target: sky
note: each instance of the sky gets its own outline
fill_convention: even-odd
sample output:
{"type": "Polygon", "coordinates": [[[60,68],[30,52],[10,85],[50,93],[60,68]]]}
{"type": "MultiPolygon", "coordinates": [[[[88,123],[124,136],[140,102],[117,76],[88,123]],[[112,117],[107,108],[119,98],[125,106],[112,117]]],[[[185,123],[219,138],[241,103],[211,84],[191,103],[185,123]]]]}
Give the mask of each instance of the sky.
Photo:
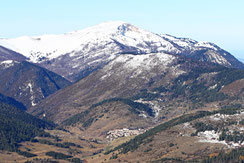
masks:
{"type": "Polygon", "coordinates": [[[78,30],[107,21],[121,20],[132,24],[136,26],[158,34],[164,33],[179,37],[191,38],[198,41],[207,41],[212,42],[231,53],[238,58],[244,58],[244,0],[156,0],[41,0],[37,1],[29,0],[1,0],[0,11],[0,38],[13,38],[21,36],[34,36],[46,34],[60,34],[76,30],[78,30]]]}

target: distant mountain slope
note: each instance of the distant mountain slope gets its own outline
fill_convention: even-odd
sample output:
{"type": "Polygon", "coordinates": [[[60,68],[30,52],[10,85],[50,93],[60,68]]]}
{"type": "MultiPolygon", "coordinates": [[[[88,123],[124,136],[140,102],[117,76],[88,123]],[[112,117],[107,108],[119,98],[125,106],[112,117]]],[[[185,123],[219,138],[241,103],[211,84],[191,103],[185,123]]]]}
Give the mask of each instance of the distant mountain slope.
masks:
{"type": "Polygon", "coordinates": [[[22,54],[29,59],[29,61],[37,63],[54,72],[59,74],[72,81],[76,81],[88,75],[92,72],[104,66],[117,56],[125,54],[146,54],[163,52],[164,53],[182,55],[198,60],[212,62],[229,67],[244,68],[243,64],[229,53],[215,45],[208,42],[198,42],[192,39],[180,38],[168,35],[158,35],[136,27],[127,23],[119,21],[112,22],[107,22],[81,30],[59,35],[46,35],[34,37],[28,37],[26,36],[13,39],[0,39],[0,45],[18,52],[22,54]]]}
{"type": "Polygon", "coordinates": [[[165,35],[161,35],[164,39],[170,42],[180,49],[182,49],[181,50],[180,54],[197,60],[219,64],[227,67],[238,68],[244,68],[242,62],[241,62],[228,52],[222,49],[213,43],[207,42],[198,42],[194,40],[186,38],[179,38],[172,36],[164,34],[165,35]]]}
{"type": "Polygon", "coordinates": [[[228,96],[231,91],[234,97],[238,96],[242,97],[243,89],[244,85],[240,85],[244,76],[244,71],[236,69],[232,69],[204,62],[200,62],[181,56],[176,56],[163,53],[154,53],[156,54],[132,55],[123,55],[119,56],[111,62],[102,68],[94,72],[90,75],[74,84],[61,90],[54,95],[52,95],[38,105],[29,109],[28,112],[40,116],[45,113],[48,118],[58,123],[60,123],[71,116],[86,110],[92,105],[106,99],[110,99],[116,97],[130,99],[134,101],[148,105],[153,108],[154,116],[154,120],[161,120],[174,115],[183,113],[188,110],[195,109],[199,109],[217,101],[215,108],[221,100],[223,105],[225,100],[233,100],[228,96]],[[238,90],[230,90],[238,86],[238,90]]]}
{"type": "Polygon", "coordinates": [[[76,83],[59,91],[55,96],[52,96],[39,105],[30,109],[29,112],[35,115],[46,113],[47,116],[56,122],[61,122],[67,118],[71,115],[86,109],[92,105],[105,99],[116,97],[129,97],[136,93],[140,90],[146,88],[150,81],[154,79],[164,83],[170,82],[170,81],[184,72],[185,71],[180,70],[177,61],[177,57],[167,54],[161,53],[156,54],[144,55],[122,55],[118,57],[104,67],[92,73],[92,74],[76,83]]]}
{"type": "Polygon", "coordinates": [[[0,82],[1,88],[0,86],[0,91],[3,95],[11,97],[15,99],[24,104],[27,108],[35,105],[42,100],[51,94],[62,88],[67,86],[71,83],[59,75],[52,72],[31,63],[25,61],[21,62],[11,60],[8,60],[0,62],[0,74],[1,78],[0,82]]]}
{"type": "Polygon", "coordinates": [[[243,98],[244,88],[243,82],[244,74],[244,70],[233,69],[204,62],[199,62],[183,57],[171,55],[163,53],[157,53],[155,54],[133,55],[121,55],[105,66],[87,77],[72,85],[61,90],[57,93],[50,96],[38,105],[29,109],[28,112],[41,117],[44,113],[50,120],[60,123],[71,116],[89,109],[92,105],[101,101],[117,97],[129,99],[149,106],[153,109],[155,121],[159,121],[193,110],[198,109],[215,108],[219,106],[243,98]]]}
{"type": "Polygon", "coordinates": [[[0,150],[3,150],[16,151],[19,145],[17,144],[23,141],[28,141],[32,139],[36,136],[42,136],[46,135],[46,134],[43,129],[53,128],[53,125],[46,122],[26,113],[27,112],[21,111],[21,110],[4,103],[0,102],[0,150]]]}

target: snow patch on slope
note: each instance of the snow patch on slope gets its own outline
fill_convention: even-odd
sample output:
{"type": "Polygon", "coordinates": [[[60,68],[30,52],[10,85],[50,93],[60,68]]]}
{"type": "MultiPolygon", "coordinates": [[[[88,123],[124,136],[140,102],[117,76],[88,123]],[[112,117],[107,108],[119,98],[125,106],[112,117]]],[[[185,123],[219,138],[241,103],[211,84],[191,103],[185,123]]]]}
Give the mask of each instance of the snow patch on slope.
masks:
{"type": "Polygon", "coordinates": [[[163,72],[167,69],[171,69],[169,70],[174,74],[172,75],[178,76],[181,74],[185,73],[184,71],[180,69],[177,65],[175,66],[170,65],[176,58],[175,56],[163,53],[154,53],[152,54],[143,54],[137,55],[127,54],[121,55],[116,58],[107,65],[104,68],[105,74],[99,79],[104,80],[105,80],[111,76],[111,74],[115,74],[119,76],[123,74],[127,76],[131,79],[140,77],[141,78],[145,79],[149,79],[149,76],[157,76],[158,74],[152,70],[163,72]],[[148,74],[150,71],[150,75],[148,74]]]}
{"type": "Polygon", "coordinates": [[[0,62],[0,64],[1,68],[5,68],[4,69],[14,66],[16,63],[20,63],[19,62],[11,60],[7,60],[0,62]]]}
{"type": "Polygon", "coordinates": [[[227,142],[224,140],[225,141],[221,141],[220,142],[219,137],[221,133],[220,132],[216,132],[213,130],[209,131],[200,132],[198,133],[199,141],[199,142],[210,143],[216,143],[225,145],[229,148],[233,148],[240,147],[244,145],[244,142],[240,143],[236,143],[232,141],[227,142]]]}
{"type": "Polygon", "coordinates": [[[166,34],[161,34],[161,36],[167,40],[172,42],[176,44],[181,47],[188,48],[192,46],[198,42],[196,41],[191,39],[185,38],[179,38],[166,34]]]}
{"type": "Polygon", "coordinates": [[[124,63],[124,68],[131,69],[135,69],[140,68],[146,70],[146,69],[149,70],[156,66],[160,66],[158,65],[159,63],[161,67],[162,66],[167,67],[168,64],[172,62],[175,57],[172,55],[165,54],[161,53],[154,53],[156,54],[140,55],[122,55],[117,58],[114,62],[117,62],[124,63]]]}
{"type": "Polygon", "coordinates": [[[218,52],[212,51],[211,53],[207,53],[207,54],[212,62],[220,64],[228,65],[232,65],[226,60],[228,59],[226,59],[222,56],[217,53],[218,52]]]}
{"type": "Polygon", "coordinates": [[[30,91],[30,95],[31,95],[30,99],[32,107],[33,106],[37,105],[36,104],[34,101],[35,99],[33,89],[33,87],[31,83],[27,83],[29,84],[27,85],[30,91]]]}
{"type": "Polygon", "coordinates": [[[207,42],[205,41],[201,41],[203,42],[199,42],[195,44],[195,47],[200,47],[214,49],[212,50],[218,51],[218,47],[212,43],[207,42]]]}
{"type": "Polygon", "coordinates": [[[218,140],[221,133],[216,132],[213,130],[209,131],[200,132],[198,133],[199,141],[200,142],[214,143],[218,143],[226,145],[228,144],[224,141],[220,141],[218,140]]]}

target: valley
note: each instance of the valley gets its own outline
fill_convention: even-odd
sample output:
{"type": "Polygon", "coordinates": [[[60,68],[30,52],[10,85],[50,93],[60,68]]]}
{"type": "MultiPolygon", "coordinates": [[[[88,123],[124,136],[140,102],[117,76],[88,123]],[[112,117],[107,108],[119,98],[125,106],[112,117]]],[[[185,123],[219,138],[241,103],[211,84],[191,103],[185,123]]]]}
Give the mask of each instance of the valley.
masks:
{"type": "Polygon", "coordinates": [[[157,34],[138,28],[131,24],[119,21],[104,23],[84,29],[59,35],[28,36],[11,39],[0,39],[0,86],[0,127],[0,157],[3,162],[23,162],[27,163],[58,162],[162,162],[230,162],[243,161],[244,122],[244,64],[237,60],[233,55],[210,42],[200,42],[186,38],[180,38],[166,34],[157,34]]]}

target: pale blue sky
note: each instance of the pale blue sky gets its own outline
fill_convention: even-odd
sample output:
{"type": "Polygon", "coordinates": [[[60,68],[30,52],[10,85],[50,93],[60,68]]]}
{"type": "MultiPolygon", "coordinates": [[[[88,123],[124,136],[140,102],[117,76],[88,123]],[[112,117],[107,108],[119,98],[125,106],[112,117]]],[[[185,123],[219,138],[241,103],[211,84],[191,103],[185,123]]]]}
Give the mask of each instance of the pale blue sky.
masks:
{"type": "Polygon", "coordinates": [[[127,22],[155,33],[165,33],[180,37],[185,37],[194,39],[198,41],[209,41],[215,43],[224,49],[230,52],[238,58],[244,58],[244,0],[157,0],[72,0],[40,0],[36,1],[32,0],[7,0],[1,1],[0,10],[0,38],[11,38],[26,35],[30,35],[53,34],[51,33],[59,34],[75,30],[79,30],[92,25],[98,24],[105,21],[120,20],[127,22]]]}

